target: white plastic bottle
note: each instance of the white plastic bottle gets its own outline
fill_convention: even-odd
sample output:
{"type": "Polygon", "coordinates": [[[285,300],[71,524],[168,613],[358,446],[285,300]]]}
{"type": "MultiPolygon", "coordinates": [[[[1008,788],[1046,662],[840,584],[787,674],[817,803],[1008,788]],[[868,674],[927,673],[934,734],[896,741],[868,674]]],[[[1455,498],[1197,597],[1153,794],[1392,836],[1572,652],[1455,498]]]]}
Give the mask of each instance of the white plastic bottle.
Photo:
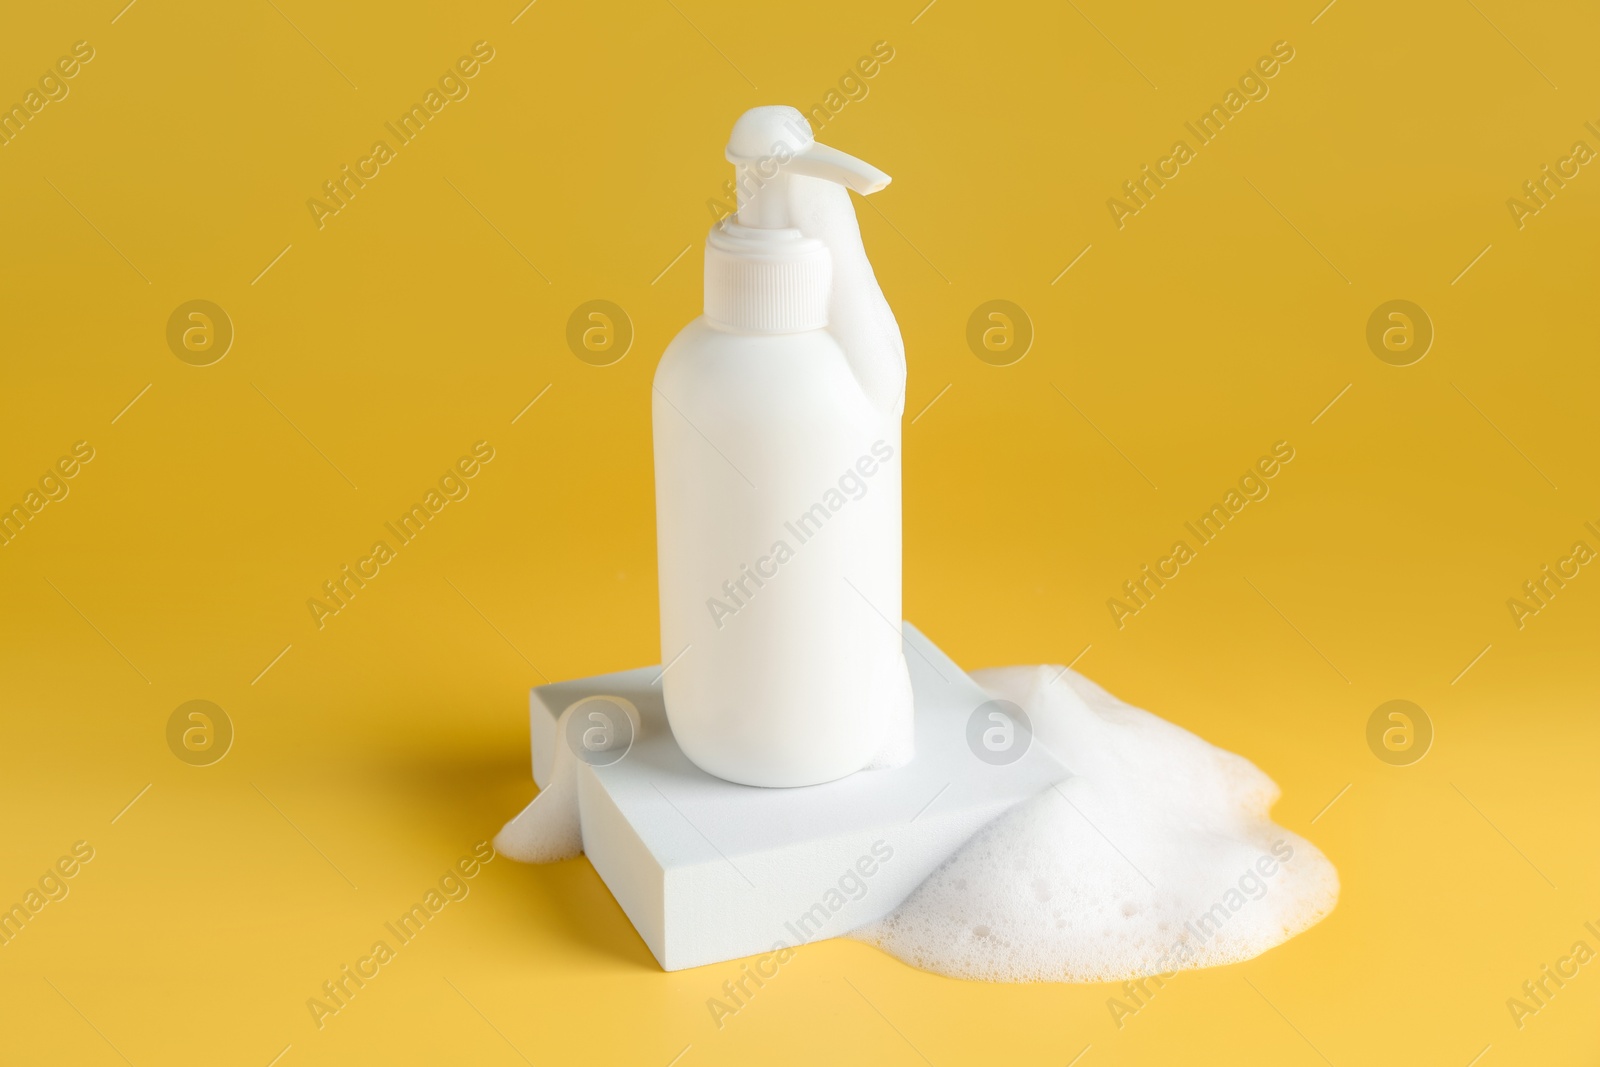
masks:
{"type": "Polygon", "coordinates": [[[704,313],[671,341],[655,373],[653,403],[663,680],[667,716],[680,749],[703,770],[734,782],[761,786],[805,786],[841,778],[867,766],[910,759],[911,690],[901,645],[901,422],[906,368],[898,333],[866,262],[847,195],[829,181],[868,194],[889,184],[887,174],[815,141],[804,118],[792,107],[761,107],[737,120],[726,155],[737,166],[738,214],[714,227],[706,244],[704,313]],[[832,247],[846,263],[836,292],[832,247]],[[802,234],[795,214],[805,215],[817,237],[802,234]],[[846,325],[830,333],[830,305],[846,325]]]}

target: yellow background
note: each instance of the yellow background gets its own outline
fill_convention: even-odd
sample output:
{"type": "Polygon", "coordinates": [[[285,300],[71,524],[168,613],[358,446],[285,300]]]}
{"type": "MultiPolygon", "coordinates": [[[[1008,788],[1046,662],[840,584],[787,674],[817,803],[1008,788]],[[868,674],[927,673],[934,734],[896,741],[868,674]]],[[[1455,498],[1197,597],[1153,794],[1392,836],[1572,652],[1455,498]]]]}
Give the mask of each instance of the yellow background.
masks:
{"type": "Polygon", "coordinates": [[[1593,310],[1600,180],[1589,165],[1519,230],[1505,202],[1600,123],[1594,10],[1573,2],[1135,4],[813,3],[783,6],[689,0],[328,6],[295,0],[14,4],[0,38],[0,102],[18,99],[79,39],[97,54],[0,154],[5,241],[0,277],[0,502],[20,501],[57,457],[87,439],[97,456],[1,555],[0,903],[18,899],[78,839],[96,856],[0,955],[0,1059],[10,1062],[253,1064],[675,1062],[1132,1063],[1579,1063],[1597,1052],[1600,964],[1591,963],[1519,1031],[1505,1002],[1600,920],[1595,703],[1600,577],[1590,565],[1519,631],[1505,602],[1600,521],[1593,310]],[[816,104],[881,39],[896,53],[820,138],[885,168],[896,182],[860,212],[866,243],[907,338],[905,613],[964,666],[1070,660],[1118,694],[1253,759],[1284,787],[1277,817],[1325,849],[1344,880],[1337,912],[1301,938],[1244,965],[1182,975],[1119,1031],[1105,1006],[1111,986],[985,986],[934,978],[850,940],[809,946],[719,1031],[705,1006],[738,964],[663,974],[585,860],[537,869],[499,860],[319,1032],[304,1002],[528,798],[528,685],[658,662],[648,390],[659,351],[700,308],[700,244],[728,169],[720,150],[734,116],[756,103],[816,104]],[[1271,489],[1120,631],[1104,604],[1279,439],[1297,450],[1271,489]],[[497,450],[470,490],[320,631],[305,604],[478,439],[497,450]],[[305,205],[479,39],[496,55],[411,145],[319,231],[305,205]],[[1120,231],[1105,204],[1281,39],[1296,50],[1269,87],[1120,231]],[[1395,697],[1417,702],[1437,733],[1421,763],[1388,767],[1366,748],[1367,716],[1395,697]],[[223,761],[192,768],[166,748],[167,717],[191,698],[217,702],[237,729],[223,761]],[[1421,363],[1394,368],[1367,349],[1367,316],[1397,297],[1425,308],[1437,337],[1421,363]],[[637,334],[625,359],[595,368],[566,348],[567,316],[592,298],[625,307],[637,334]],[[992,298],[1023,306],[1037,337],[1020,363],[994,368],[966,348],[967,316],[992,298]],[[191,298],[223,306],[237,335],[221,362],[191,367],[167,349],[167,317],[191,298]]]}

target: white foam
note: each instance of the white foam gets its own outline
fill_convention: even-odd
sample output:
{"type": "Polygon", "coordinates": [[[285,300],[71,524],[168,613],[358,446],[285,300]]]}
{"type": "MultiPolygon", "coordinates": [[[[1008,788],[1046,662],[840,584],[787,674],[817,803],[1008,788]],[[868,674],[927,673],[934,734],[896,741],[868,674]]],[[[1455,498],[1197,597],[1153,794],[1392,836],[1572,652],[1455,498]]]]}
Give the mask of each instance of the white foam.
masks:
{"type": "MultiPolygon", "coordinates": [[[[554,748],[551,778],[530,803],[501,829],[492,842],[498,853],[522,863],[550,863],[572,858],[583,853],[583,848],[576,757],[568,745],[559,743],[554,748]]],[[[564,710],[557,723],[555,737],[564,738],[570,719],[579,705],[575,702],[564,710]]]]}
{"type": "Polygon", "coordinates": [[[1279,788],[1248,760],[1213,746],[1172,723],[1120,701],[1080,674],[1048,666],[999,668],[971,674],[994,697],[1020,705],[1031,719],[1036,737],[1074,774],[981,829],[885,919],[856,931],[855,935],[920,968],[953,977],[1009,982],[1118,980],[1241,961],[1265,951],[1315,924],[1337,904],[1337,871],[1315,845],[1271,822],[1269,812],[1279,788]]]}
{"type": "MultiPolygon", "coordinates": [[[[1268,812],[1280,794],[1276,785],[1249,761],[1114,697],[1081,675],[1052,666],[997,668],[970,675],[991,697],[1019,704],[1030,718],[1034,736],[1072,774],[984,825],[885,918],[853,932],[912,965],[947,976],[1005,982],[1120,980],[1240,961],[1259,954],[1310,927],[1334,908],[1339,890],[1337,872],[1315,845],[1273,823],[1268,812]]],[[[495,837],[497,851],[524,862],[554,862],[583,852],[576,756],[558,740],[549,781],[533,802],[495,837]]],[[[553,736],[563,738],[574,704],[561,715],[553,736]]]]}

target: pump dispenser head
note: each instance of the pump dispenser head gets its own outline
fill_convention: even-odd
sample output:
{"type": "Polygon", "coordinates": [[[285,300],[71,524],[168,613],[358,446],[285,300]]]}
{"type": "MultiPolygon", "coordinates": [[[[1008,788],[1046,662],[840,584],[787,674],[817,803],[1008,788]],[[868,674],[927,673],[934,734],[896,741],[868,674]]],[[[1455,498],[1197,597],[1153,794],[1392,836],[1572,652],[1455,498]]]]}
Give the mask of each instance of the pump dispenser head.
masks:
{"type": "Polygon", "coordinates": [[[761,106],[745,112],[734,124],[725,155],[736,166],[737,216],[716,225],[708,238],[705,263],[705,316],[714,322],[732,328],[768,333],[796,332],[827,327],[832,265],[826,245],[795,228],[791,219],[790,180],[795,176],[833,181],[866,195],[889,185],[889,175],[843,152],[815,142],[809,123],[797,109],[786,106],[761,106]]]}

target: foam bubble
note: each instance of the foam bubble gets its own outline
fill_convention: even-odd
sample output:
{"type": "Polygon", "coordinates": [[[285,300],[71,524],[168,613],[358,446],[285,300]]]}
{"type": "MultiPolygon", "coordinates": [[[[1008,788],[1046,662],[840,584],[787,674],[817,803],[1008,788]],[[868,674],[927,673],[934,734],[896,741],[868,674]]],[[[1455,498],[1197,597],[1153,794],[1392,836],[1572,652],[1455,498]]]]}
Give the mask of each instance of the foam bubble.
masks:
{"type": "MultiPolygon", "coordinates": [[[[551,775],[547,784],[520,813],[504,825],[492,842],[497,852],[519,862],[530,863],[550,863],[572,858],[583,853],[576,757],[567,744],[558,743],[554,752],[551,775]]],[[[567,738],[570,721],[581,701],[568,707],[559,719],[555,733],[556,738],[567,738]]]]}
{"type": "Polygon", "coordinates": [[[853,933],[914,966],[947,976],[1005,982],[1119,980],[1247,960],[1319,922],[1337,903],[1339,884],[1335,868],[1313,844],[1273,823],[1268,814],[1280,791],[1255,765],[1145,711],[1126,704],[1075,672],[1045,666],[998,668],[971,675],[993,697],[1018,703],[1031,717],[1036,737],[1074,773],[983,828],[937,870],[890,916],[853,933]]]}

